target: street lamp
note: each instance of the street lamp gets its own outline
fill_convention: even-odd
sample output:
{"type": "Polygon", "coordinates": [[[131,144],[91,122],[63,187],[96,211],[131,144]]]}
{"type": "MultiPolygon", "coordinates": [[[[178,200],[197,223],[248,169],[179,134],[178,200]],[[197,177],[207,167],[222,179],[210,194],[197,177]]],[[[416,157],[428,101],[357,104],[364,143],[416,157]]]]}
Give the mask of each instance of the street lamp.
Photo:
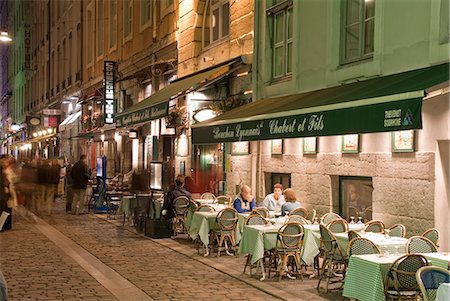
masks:
{"type": "Polygon", "coordinates": [[[0,31],[0,41],[3,42],[11,42],[12,40],[13,39],[9,36],[8,32],[4,31],[0,31]]]}

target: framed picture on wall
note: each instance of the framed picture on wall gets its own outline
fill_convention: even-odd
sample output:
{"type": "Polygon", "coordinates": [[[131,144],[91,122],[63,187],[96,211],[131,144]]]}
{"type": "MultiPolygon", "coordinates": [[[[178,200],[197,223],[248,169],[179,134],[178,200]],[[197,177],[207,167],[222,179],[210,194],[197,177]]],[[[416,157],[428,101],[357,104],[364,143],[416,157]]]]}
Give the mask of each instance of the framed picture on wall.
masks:
{"type": "Polygon", "coordinates": [[[273,139],[275,140],[271,140],[271,154],[274,155],[282,155],[284,150],[283,139],[273,139]]]}
{"type": "Polygon", "coordinates": [[[233,142],[231,146],[231,154],[234,155],[246,155],[250,153],[250,142],[246,141],[242,141],[240,142],[233,142]]]}
{"type": "Polygon", "coordinates": [[[342,153],[358,153],[359,151],[359,135],[357,134],[352,134],[348,135],[343,135],[342,138],[342,153]]]}
{"type": "Polygon", "coordinates": [[[403,131],[399,131],[393,132],[391,133],[392,137],[392,152],[414,152],[415,133],[414,130],[405,130],[403,131]]]}
{"type": "Polygon", "coordinates": [[[307,137],[303,138],[303,154],[316,154],[317,152],[317,137],[307,137]]]}

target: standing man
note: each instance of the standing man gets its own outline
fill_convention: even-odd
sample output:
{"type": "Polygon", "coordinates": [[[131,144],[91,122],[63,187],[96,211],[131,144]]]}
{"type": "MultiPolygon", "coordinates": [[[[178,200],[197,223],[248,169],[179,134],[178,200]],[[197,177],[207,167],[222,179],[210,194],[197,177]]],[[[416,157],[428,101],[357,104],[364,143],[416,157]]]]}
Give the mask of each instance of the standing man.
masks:
{"type": "Polygon", "coordinates": [[[84,214],[84,200],[87,186],[89,178],[89,174],[88,167],[86,163],[86,155],[81,155],[79,161],[74,164],[71,171],[73,193],[72,214],[84,214]]]}
{"type": "Polygon", "coordinates": [[[252,195],[251,194],[251,188],[247,185],[243,185],[241,188],[241,192],[235,198],[233,205],[237,212],[241,213],[245,213],[250,212],[256,207],[256,202],[252,195]]]}
{"type": "Polygon", "coordinates": [[[267,195],[263,201],[263,206],[267,208],[270,211],[281,211],[281,208],[285,201],[283,194],[283,186],[278,183],[274,185],[273,189],[273,193],[267,195]]]}

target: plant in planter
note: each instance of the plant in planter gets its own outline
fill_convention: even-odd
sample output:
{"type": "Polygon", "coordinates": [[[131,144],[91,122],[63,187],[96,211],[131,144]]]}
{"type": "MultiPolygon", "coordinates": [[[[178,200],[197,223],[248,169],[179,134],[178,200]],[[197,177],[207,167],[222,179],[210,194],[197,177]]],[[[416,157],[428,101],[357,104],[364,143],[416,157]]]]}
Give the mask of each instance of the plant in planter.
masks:
{"type": "Polygon", "coordinates": [[[176,128],[177,127],[186,127],[188,122],[187,118],[187,114],[186,107],[175,107],[170,110],[168,115],[166,117],[166,127],[176,128]]]}
{"type": "Polygon", "coordinates": [[[227,98],[214,103],[210,106],[210,109],[214,111],[217,117],[218,116],[224,113],[233,109],[241,106],[248,103],[250,101],[247,99],[241,99],[237,96],[231,96],[227,98]]]}

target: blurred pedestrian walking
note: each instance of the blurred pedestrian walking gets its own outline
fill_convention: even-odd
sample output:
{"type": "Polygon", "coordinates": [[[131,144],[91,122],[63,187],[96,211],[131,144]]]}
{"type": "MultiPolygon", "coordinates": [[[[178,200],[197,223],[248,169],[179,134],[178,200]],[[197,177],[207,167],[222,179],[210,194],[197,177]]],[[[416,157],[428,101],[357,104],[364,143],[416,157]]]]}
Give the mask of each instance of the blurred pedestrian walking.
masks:
{"type": "Polygon", "coordinates": [[[71,173],[73,165],[69,163],[68,163],[66,167],[65,185],[65,189],[66,211],[68,213],[72,212],[73,194],[73,181],[71,173]]]}
{"type": "Polygon", "coordinates": [[[57,191],[60,178],[60,171],[61,167],[56,159],[52,160],[49,160],[45,166],[46,178],[45,185],[44,202],[44,206],[45,212],[48,216],[52,214],[53,204],[55,200],[55,195],[57,195],[57,191]]]}
{"type": "Polygon", "coordinates": [[[2,227],[2,231],[10,230],[12,227],[12,213],[13,201],[11,200],[10,187],[9,189],[10,184],[6,175],[6,171],[5,170],[8,164],[9,159],[10,155],[2,155],[0,158],[0,214],[4,214],[4,211],[8,215],[2,227]]]}
{"type": "Polygon", "coordinates": [[[88,167],[86,163],[86,155],[81,155],[79,161],[75,163],[71,170],[73,194],[72,213],[75,214],[84,214],[84,202],[88,181],[90,177],[88,167]]]}

